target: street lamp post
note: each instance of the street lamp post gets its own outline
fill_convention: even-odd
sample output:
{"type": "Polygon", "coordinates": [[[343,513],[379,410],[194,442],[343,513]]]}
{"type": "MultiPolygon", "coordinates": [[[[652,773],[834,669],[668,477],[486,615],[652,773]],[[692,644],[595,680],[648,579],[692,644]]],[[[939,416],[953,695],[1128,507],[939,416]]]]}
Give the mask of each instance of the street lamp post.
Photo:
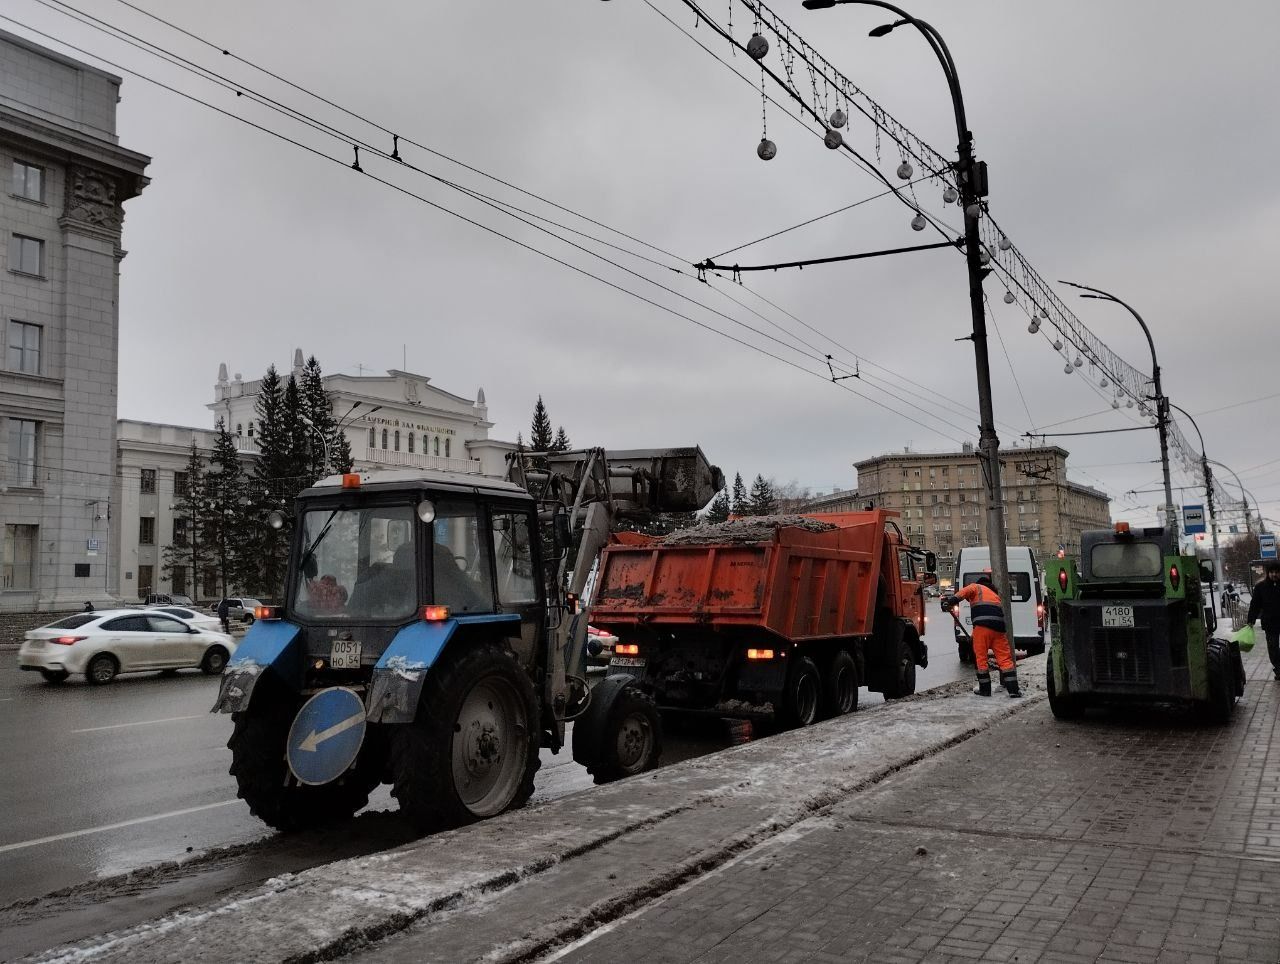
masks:
{"type": "MultiPolygon", "coordinates": [[[[1249,508],[1248,495],[1250,494],[1243,485],[1238,475],[1234,470],[1222,463],[1215,460],[1207,460],[1212,464],[1224,469],[1230,473],[1233,477],[1237,486],[1241,491],[1241,500],[1244,506],[1245,522],[1247,535],[1251,538],[1253,534],[1251,513],[1249,508]]],[[[1260,509],[1259,507],[1259,517],[1261,521],[1260,509]]],[[[1257,501],[1255,496],[1255,506],[1257,501]]]]}
{"type": "Polygon", "coordinates": [[[1162,390],[1160,369],[1151,332],[1144,320],[1134,308],[1116,296],[1097,288],[1065,281],[1058,282],[1088,292],[1080,297],[1114,302],[1128,310],[1141,327],[1147,339],[1152,360],[1152,376],[1155,398],[1165,500],[1165,512],[1166,522],[1176,541],[1179,531],[1175,506],[1173,501],[1168,449],[1169,403],[1162,390]]]}
{"type": "MultiPolygon", "coordinates": [[[[1211,467],[1206,455],[1203,435],[1194,419],[1186,410],[1175,404],[1170,403],[1170,407],[1178,410],[1183,416],[1187,418],[1195,429],[1200,442],[1201,454],[1201,466],[1205,484],[1209,524],[1212,537],[1212,546],[1215,577],[1218,573],[1220,568],[1219,544],[1213,490],[1213,480],[1211,467]]],[[[1216,617],[1217,613],[1217,603],[1216,594],[1211,592],[1211,600],[1216,617]]]]}
{"type": "Polygon", "coordinates": [[[829,8],[842,3],[872,6],[890,11],[902,19],[894,23],[879,26],[870,31],[872,37],[883,37],[898,26],[911,25],[923,35],[940,62],[950,90],[958,138],[958,159],[955,168],[964,217],[966,257],[973,332],[968,337],[974,345],[980,419],[979,448],[984,469],[987,497],[987,530],[995,588],[1001,600],[1012,649],[1013,626],[998,434],[995,428],[982,283],[989,270],[982,265],[983,249],[979,230],[980,199],[988,194],[986,164],[974,159],[972,134],[968,128],[963,98],[954,61],[940,33],[928,23],[913,17],[898,6],[881,0],[804,0],[803,6],[809,10],[829,8]]]}

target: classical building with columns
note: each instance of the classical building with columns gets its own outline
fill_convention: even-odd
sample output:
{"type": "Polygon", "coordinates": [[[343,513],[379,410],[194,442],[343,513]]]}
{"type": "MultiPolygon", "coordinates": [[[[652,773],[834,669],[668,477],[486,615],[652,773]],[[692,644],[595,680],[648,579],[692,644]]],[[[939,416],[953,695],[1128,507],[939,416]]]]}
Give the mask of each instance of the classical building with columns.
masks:
{"type": "MultiPolygon", "coordinates": [[[[357,470],[384,468],[419,468],[504,477],[507,453],[514,450],[514,444],[488,438],[490,423],[483,388],[473,398],[455,395],[432,384],[429,376],[392,369],[384,375],[327,374],[322,380],[335,416],[348,440],[357,470]]],[[[173,544],[185,521],[178,510],[192,444],[206,460],[211,456],[216,435],[213,429],[124,420],[117,423],[118,468],[110,524],[115,535],[111,554],[114,592],[122,600],[133,601],[151,592],[184,592],[204,600],[217,593],[214,585],[187,586],[179,572],[177,586],[163,568],[163,548],[173,544]]],[[[258,416],[254,408],[262,380],[245,381],[239,373],[230,376],[225,362],[220,367],[210,408],[212,425],[221,420],[233,435],[248,471],[257,456],[258,416]]],[[[303,352],[295,351],[292,371],[281,369],[282,379],[301,376],[303,352]]]]}
{"type": "Polygon", "coordinates": [[[119,269],[122,258],[123,203],[144,190],[149,157],[120,146],[115,129],[121,79],[0,30],[0,174],[5,180],[0,202],[0,340],[0,613],[64,610],[110,595],[108,518],[116,455],[119,269]]]}

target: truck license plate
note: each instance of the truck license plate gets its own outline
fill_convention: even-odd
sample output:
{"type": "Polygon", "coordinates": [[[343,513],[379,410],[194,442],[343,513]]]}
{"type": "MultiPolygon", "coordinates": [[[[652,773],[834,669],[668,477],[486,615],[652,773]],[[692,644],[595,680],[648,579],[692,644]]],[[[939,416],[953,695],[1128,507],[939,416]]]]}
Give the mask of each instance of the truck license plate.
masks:
{"type": "Polygon", "coordinates": [[[610,662],[610,666],[617,666],[643,668],[646,664],[645,658],[625,657],[613,657],[610,662]]]}
{"type": "Polygon", "coordinates": [[[1104,606],[1102,614],[1102,624],[1104,628],[1133,628],[1135,625],[1134,610],[1132,606],[1104,606]]]}
{"type": "Polygon", "coordinates": [[[330,663],[331,669],[359,669],[361,664],[361,642],[353,640],[334,640],[332,644],[330,663]]]}

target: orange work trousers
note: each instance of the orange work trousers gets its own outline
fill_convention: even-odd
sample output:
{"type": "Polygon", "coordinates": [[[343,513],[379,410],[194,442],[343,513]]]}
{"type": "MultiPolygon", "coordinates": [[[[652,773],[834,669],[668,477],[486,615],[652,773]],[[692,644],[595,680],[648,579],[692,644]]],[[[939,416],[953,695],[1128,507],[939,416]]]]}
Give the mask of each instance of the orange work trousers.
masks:
{"type": "Polygon", "coordinates": [[[1003,672],[1014,670],[1016,667],[1008,637],[1005,633],[981,626],[974,626],[972,633],[976,671],[980,674],[988,673],[988,651],[994,652],[997,669],[1003,672]]]}

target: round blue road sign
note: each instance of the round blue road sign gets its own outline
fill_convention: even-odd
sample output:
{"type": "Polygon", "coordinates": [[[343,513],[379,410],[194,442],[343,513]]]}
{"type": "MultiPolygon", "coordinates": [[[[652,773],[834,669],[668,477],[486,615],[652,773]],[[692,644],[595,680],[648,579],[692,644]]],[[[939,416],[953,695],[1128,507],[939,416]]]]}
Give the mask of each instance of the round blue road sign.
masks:
{"type": "Polygon", "coordinates": [[[321,785],[331,782],[347,770],[357,757],[365,734],[365,708],[361,697],[348,687],[333,687],[315,694],[302,706],[292,724],[287,741],[287,759],[293,773],[302,784],[321,785]]]}

